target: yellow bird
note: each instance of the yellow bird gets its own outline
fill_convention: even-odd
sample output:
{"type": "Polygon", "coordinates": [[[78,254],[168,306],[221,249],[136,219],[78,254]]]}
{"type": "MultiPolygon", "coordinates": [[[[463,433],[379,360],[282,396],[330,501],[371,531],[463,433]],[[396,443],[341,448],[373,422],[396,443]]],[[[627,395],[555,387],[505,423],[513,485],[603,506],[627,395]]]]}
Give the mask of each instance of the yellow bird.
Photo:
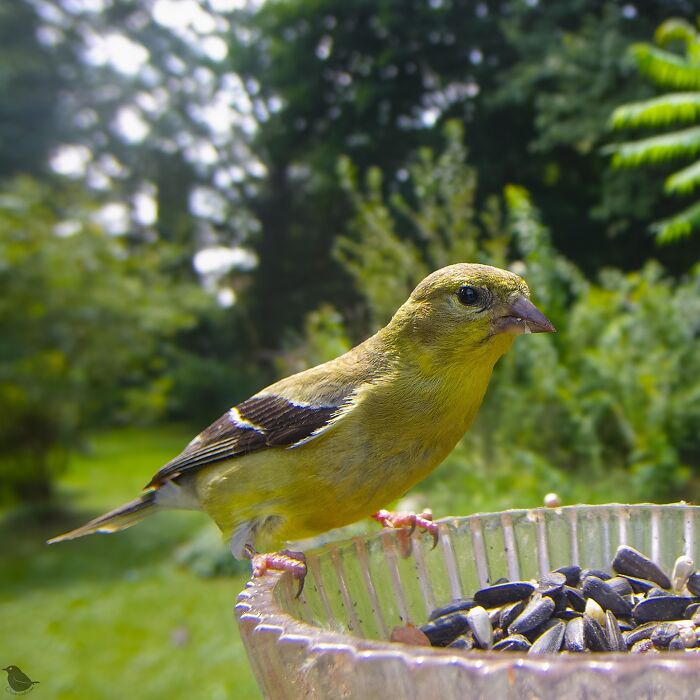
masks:
{"type": "Polygon", "coordinates": [[[259,575],[267,568],[289,569],[301,577],[306,568],[294,553],[258,554],[258,547],[268,548],[330,530],[371,515],[387,526],[416,525],[431,530],[430,514],[400,516],[380,509],[400,496],[435,469],[470,427],[484,396],[495,363],[510,347],[516,334],[555,331],[553,325],[530,301],[526,281],[511,272],[484,265],[461,263],[442,268],[425,278],[382,330],[338,358],[276,382],[230,410],[191,441],[186,448],[155,475],[139,498],[51,541],[58,542],[97,532],[109,533],[125,529],[160,509],[194,509],[207,511],[229,542],[234,556],[252,558],[254,574],[259,575]]]}

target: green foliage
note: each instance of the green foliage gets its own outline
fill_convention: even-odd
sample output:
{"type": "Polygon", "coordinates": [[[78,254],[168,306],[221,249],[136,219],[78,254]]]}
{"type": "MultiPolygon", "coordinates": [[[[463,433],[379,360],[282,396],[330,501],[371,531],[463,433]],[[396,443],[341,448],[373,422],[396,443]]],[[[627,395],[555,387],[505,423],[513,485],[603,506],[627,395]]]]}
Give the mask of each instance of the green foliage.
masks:
{"type": "MultiPolygon", "coordinates": [[[[555,489],[568,503],[583,497],[576,476],[588,475],[595,483],[587,497],[626,500],[686,497],[691,471],[700,469],[700,460],[695,437],[700,429],[700,269],[681,283],[670,280],[657,263],[648,263],[641,271],[627,274],[612,270],[604,272],[597,283],[588,282],[576,267],[557,252],[525,189],[510,185],[505,190],[506,217],[493,216],[501,207],[492,203],[489,217],[472,208],[457,234],[437,224],[454,220],[453,200],[444,195],[455,182],[440,173],[450,171],[465,188],[458,202],[470,201],[467,190],[476,186],[474,174],[453,142],[460,134],[447,130],[447,146],[440,154],[424,153],[417,160],[402,197],[382,195],[380,170],[372,170],[364,190],[359,190],[350,162],[341,164],[346,188],[356,208],[353,239],[339,241],[339,257],[352,275],[369,308],[370,327],[383,323],[424,271],[439,265],[467,259],[508,266],[527,279],[536,302],[553,321],[559,332],[553,336],[534,336],[516,340],[516,347],[499,363],[475,426],[449,460],[449,468],[430,478],[423,487],[446,509],[458,509],[464,489],[478,488],[476,482],[493,474],[497,484],[531,493],[541,484],[541,495],[555,489]],[[375,246],[389,252],[387,266],[379,265],[375,246]]],[[[510,491],[506,491],[501,505],[513,504],[510,491]]],[[[495,492],[484,486],[485,503],[495,492]]]]}
{"type": "Polygon", "coordinates": [[[438,155],[428,148],[420,149],[415,160],[407,169],[411,191],[405,195],[397,192],[385,199],[383,192],[383,176],[379,168],[370,168],[361,189],[356,170],[348,158],[340,159],[339,172],[343,186],[356,212],[352,224],[353,236],[341,236],[336,240],[335,255],[355,281],[358,290],[367,300],[372,328],[376,329],[385,324],[413,287],[432,270],[456,260],[469,260],[502,264],[505,259],[506,239],[499,231],[500,213],[495,200],[489,200],[483,214],[478,217],[475,207],[476,173],[467,163],[463,129],[459,122],[447,122],[444,129],[445,147],[438,155]]]}
{"type": "Polygon", "coordinates": [[[168,249],[142,246],[138,255],[131,255],[123,239],[108,236],[92,222],[89,202],[75,192],[42,186],[29,179],[21,179],[5,189],[0,202],[0,316],[4,333],[0,350],[0,412],[4,417],[0,430],[0,468],[2,472],[1,500],[19,496],[27,499],[47,497],[54,474],[63,467],[67,451],[77,445],[84,430],[101,416],[142,421],[162,415],[171,381],[168,377],[174,334],[192,324],[201,294],[193,287],[173,282],[167,274],[168,249]]]}
{"type": "MultiPolygon", "coordinates": [[[[700,33],[686,21],[674,18],[665,22],[656,31],[656,42],[661,45],[680,43],[685,51],[682,55],[647,44],[635,44],[631,50],[640,72],[662,87],[700,90],[700,33]]],[[[653,127],[700,121],[700,92],[669,93],[651,100],[623,105],[614,111],[611,118],[613,128],[653,127]]],[[[618,167],[636,167],[682,157],[694,157],[700,153],[700,125],[633,141],[615,144],[606,150],[613,153],[613,166],[618,167]]],[[[700,204],[694,204],[678,214],[657,222],[652,227],[659,241],[664,243],[677,240],[700,228],[700,204]]],[[[700,184],[700,160],[666,178],[664,189],[669,194],[689,194],[700,184]]]]}

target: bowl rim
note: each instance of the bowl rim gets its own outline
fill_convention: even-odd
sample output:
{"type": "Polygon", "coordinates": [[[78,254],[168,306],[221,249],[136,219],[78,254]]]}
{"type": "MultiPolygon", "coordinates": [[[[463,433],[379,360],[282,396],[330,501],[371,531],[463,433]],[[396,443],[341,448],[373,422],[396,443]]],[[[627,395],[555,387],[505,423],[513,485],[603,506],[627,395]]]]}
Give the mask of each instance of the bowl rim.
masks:
{"type": "MultiPolygon", "coordinates": [[[[474,672],[500,672],[516,669],[552,673],[553,666],[565,673],[575,670],[613,671],[623,674],[658,668],[684,673],[700,673],[700,644],[697,652],[674,653],[632,654],[628,652],[614,652],[529,656],[525,653],[484,650],[455,652],[445,648],[420,646],[382,640],[365,639],[348,632],[336,632],[301,620],[282,609],[277,599],[276,590],[280,585],[295,586],[290,573],[269,571],[262,577],[250,579],[238,596],[234,611],[242,633],[274,635],[278,644],[306,647],[307,654],[339,653],[347,654],[359,660],[398,659],[406,663],[424,665],[456,665],[474,672]]],[[[589,505],[583,504],[554,508],[544,507],[477,513],[467,516],[449,516],[435,521],[440,528],[452,528],[487,518],[506,516],[516,517],[544,512],[636,510],[648,509],[700,511],[700,507],[682,501],[668,504],[642,503],[631,504],[615,503],[589,505]]],[[[327,543],[308,552],[312,556],[326,556],[332,551],[348,546],[358,539],[367,542],[386,537],[396,538],[399,530],[384,530],[327,543]]]]}

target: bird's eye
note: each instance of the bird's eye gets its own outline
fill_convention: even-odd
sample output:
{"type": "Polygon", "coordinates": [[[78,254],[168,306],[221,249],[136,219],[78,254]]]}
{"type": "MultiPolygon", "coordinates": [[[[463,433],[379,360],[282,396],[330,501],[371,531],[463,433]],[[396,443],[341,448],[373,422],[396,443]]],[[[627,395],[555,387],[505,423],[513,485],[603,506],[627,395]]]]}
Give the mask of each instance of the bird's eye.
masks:
{"type": "Polygon", "coordinates": [[[463,285],[458,290],[457,295],[461,304],[468,306],[472,306],[477,304],[480,296],[477,288],[467,285],[463,285]]]}

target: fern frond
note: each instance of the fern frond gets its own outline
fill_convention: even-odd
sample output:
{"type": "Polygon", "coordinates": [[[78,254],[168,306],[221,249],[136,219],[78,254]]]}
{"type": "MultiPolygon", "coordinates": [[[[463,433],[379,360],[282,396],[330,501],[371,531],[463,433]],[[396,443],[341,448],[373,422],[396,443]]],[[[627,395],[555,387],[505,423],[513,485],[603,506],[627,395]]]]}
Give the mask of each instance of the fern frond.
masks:
{"type": "Polygon", "coordinates": [[[700,159],[694,163],[668,177],[665,183],[664,188],[665,192],[669,194],[687,194],[693,191],[696,187],[700,186],[700,159]]]}
{"type": "Polygon", "coordinates": [[[685,92],[683,93],[672,93],[647,100],[623,105],[617,108],[612,115],[611,120],[612,128],[654,126],[666,125],[677,122],[688,121],[693,121],[700,118],[700,92],[685,92]]]}
{"type": "Polygon", "coordinates": [[[678,214],[653,224],[651,228],[660,243],[670,243],[688,236],[694,231],[700,230],[700,202],[697,202],[678,214]]]}
{"type": "Polygon", "coordinates": [[[665,161],[680,156],[692,156],[700,152],[700,127],[693,127],[687,129],[634,141],[615,144],[605,149],[608,152],[613,153],[613,166],[618,167],[626,167],[635,166],[645,163],[653,163],[665,161]]]}
{"type": "Polygon", "coordinates": [[[698,41],[700,37],[695,27],[684,19],[676,18],[672,18],[663,22],[657,29],[655,33],[655,42],[661,46],[666,46],[673,41],[681,41],[687,46],[698,41]]]}
{"type": "Polygon", "coordinates": [[[630,49],[640,71],[659,85],[681,89],[700,89],[700,65],[694,65],[684,57],[655,47],[649,44],[634,44],[630,49]]]}

